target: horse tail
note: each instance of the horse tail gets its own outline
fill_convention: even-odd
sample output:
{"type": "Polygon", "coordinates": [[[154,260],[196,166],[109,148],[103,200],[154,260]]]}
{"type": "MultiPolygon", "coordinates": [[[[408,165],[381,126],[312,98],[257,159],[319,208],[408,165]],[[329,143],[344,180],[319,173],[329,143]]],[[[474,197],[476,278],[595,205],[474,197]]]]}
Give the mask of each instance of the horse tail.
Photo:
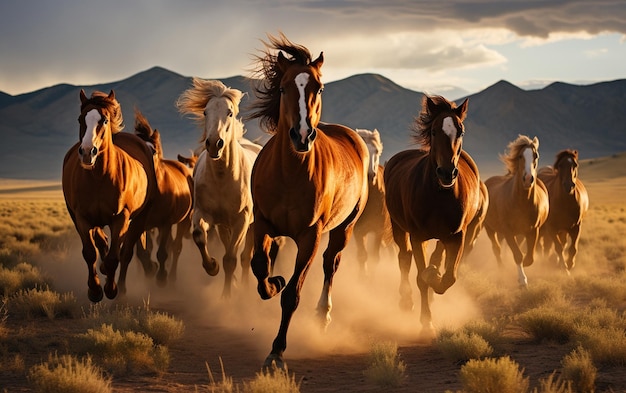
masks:
{"type": "Polygon", "coordinates": [[[153,130],[145,116],[138,110],[140,109],[135,108],[135,134],[145,141],[146,143],[157,157],[162,158],[163,156],[163,152],[159,132],[155,129],[153,130]]]}

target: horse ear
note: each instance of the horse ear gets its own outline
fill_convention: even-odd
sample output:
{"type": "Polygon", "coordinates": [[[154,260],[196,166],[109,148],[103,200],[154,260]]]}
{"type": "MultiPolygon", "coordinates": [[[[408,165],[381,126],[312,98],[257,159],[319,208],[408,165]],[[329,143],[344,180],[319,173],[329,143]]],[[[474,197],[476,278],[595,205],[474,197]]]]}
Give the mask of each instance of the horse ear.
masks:
{"type": "Polygon", "coordinates": [[[89,99],[86,96],[84,89],[81,89],[80,92],[79,97],[80,95],[81,104],[83,104],[89,99]]]}
{"type": "Polygon", "coordinates": [[[463,121],[465,120],[467,113],[469,98],[466,98],[464,102],[459,107],[455,109],[455,111],[460,120],[463,121]]]}
{"type": "Polygon", "coordinates": [[[111,90],[108,96],[109,99],[114,100],[115,100],[115,94],[114,90],[111,90]]]}
{"type": "Polygon", "coordinates": [[[537,149],[539,146],[539,140],[537,136],[535,136],[533,140],[533,143],[537,149]]]}
{"type": "Polygon", "coordinates": [[[311,66],[319,70],[321,69],[321,65],[322,66],[324,61],[323,52],[320,52],[320,54],[317,59],[315,59],[312,63],[311,61],[311,66]]]}
{"type": "Polygon", "coordinates": [[[289,65],[290,65],[290,61],[285,57],[282,51],[279,51],[277,58],[277,63],[279,67],[282,72],[285,72],[289,65]]]}
{"type": "Polygon", "coordinates": [[[425,97],[428,110],[428,113],[432,114],[437,112],[437,107],[435,103],[430,97],[426,95],[425,97]]]}

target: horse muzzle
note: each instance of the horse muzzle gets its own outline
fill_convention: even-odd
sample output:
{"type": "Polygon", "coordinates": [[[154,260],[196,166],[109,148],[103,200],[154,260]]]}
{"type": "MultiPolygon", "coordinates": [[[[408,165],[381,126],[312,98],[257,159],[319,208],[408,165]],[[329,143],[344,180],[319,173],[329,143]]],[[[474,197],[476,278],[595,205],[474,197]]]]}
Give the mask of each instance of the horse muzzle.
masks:
{"type": "Polygon", "coordinates": [[[308,130],[306,137],[302,136],[294,127],[289,130],[289,135],[292,143],[296,152],[305,153],[311,150],[313,142],[316,138],[317,132],[315,128],[312,128],[308,130]]]}
{"type": "Polygon", "coordinates": [[[218,159],[221,157],[224,147],[225,143],[223,139],[219,138],[213,143],[208,139],[206,139],[205,144],[206,149],[208,154],[210,158],[214,159],[218,159]]]}
{"type": "Polygon", "coordinates": [[[78,151],[81,166],[85,169],[92,169],[95,164],[98,152],[98,148],[94,146],[87,151],[81,146],[79,146],[78,151]]]}
{"type": "Polygon", "coordinates": [[[445,189],[448,189],[454,186],[458,175],[458,167],[453,167],[450,169],[442,167],[437,167],[436,172],[437,178],[440,186],[445,189]]]}

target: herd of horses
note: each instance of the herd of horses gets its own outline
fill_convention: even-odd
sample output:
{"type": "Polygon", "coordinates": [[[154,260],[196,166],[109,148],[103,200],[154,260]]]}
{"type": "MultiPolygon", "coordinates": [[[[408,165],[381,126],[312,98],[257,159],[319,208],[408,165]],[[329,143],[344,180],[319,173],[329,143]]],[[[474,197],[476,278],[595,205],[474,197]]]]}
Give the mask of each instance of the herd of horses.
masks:
{"type": "Polygon", "coordinates": [[[581,222],[588,207],[588,196],[578,176],[578,153],[569,149],[558,153],[554,166],[538,169],[538,139],[520,135],[501,157],[508,173],[482,180],[477,165],[463,147],[468,100],[458,105],[440,96],[424,96],[420,112],[412,128],[419,147],[396,153],[385,165],[381,165],[382,144],[378,130],[353,130],[345,126],[321,122],[323,52],[314,60],[306,47],[291,42],[282,34],[277,37],[269,35],[255,72],[261,81],[255,88],[256,98],[248,119],[257,119],[271,137],[263,147],[244,138],[244,127],[238,111],[242,93],[217,81],[193,78],[193,86],[181,94],[176,103],[179,111],[192,117],[202,131],[199,147],[190,158],[179,156],[177,161],[164,158],[159,134],[136,109],[134,133],[123,131],[122,111],[114,93],[93,92],[89,98],[80,90],[79,140],[64,157],[62,186],[67,208],[82,242],[82,254],[88,268],[88,298],[94,303],[124,293],[126,272],[133,255],[137,255],[148,277],[155,274],[160,285],[176,278],[176,263],[181,252],[183,238],[191,235],[200,253],[203,267],[210,276],[218,275],[220,264],[208,249],[209,238],[219,238],[223,245],[224,297],[230,297],[238,258],[241,264],[241,281],[247,284],[249,271],[253,272],[261,299],[269,299],[281,293],[281,323],[264,366],[282,366],[289,325],[300,300],[300,292],[323,235],[328,233],[328,244],[323,254],[323,286],[316,309],[322,329],[330,323],[332,285],[345,246],[354,237],[361,271],[366,273],[368,257],[377,260],[377,250],[367,250],[365,239],[371,232],[376,246],[395,243],[400,271],[400,308],[413,309],[409,271],[414,260],[417,267],[417,283],[421,296],[421,322],[425,332],[432,332],[429,291],[442,294],[455,283],[461,258],[471,250],[479,232],[485,228],[497,260],[501,264],[501,240],[506,240],[518,268],[520,286],[528,285],[524,267],[532,265],[536,247],[543,244],[545,254],[554,246],[558,262],[568,270],[574,267],[581,222]],[[284,237],[292,238],[298,248],[291,278],[274,275],[274,264],[284,237]],[[151,261],[153,236],[158,241],[157,264],[151,261]],[[436,246],[427,262],[426,255],[428,241],[436,239],[436,246]],[[107,279],[102,288],[96,265],[100,255],[99,270],[107,279]],[[169,279],[165,263],[172,258],[169,279]]]}

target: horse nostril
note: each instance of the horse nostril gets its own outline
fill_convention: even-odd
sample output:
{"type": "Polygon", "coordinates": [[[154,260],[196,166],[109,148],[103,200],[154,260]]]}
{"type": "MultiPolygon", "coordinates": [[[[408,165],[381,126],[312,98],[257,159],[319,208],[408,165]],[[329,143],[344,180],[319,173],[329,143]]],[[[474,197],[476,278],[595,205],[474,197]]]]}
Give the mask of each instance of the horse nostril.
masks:
{"type": "Polygon", "coordinates": [[[84,152],[83,148],[81,147],[83,146],[79,146],[78,151],[79,155],[80,155],[82,156],[84,152]]]}
{"type": "Polygon", "coordinates": [[[225,143],[223,139],[221,139],[221,138],[217,140],[216,145],[218,149],[222,149],[223,148],[225,143]]]}
{"type": "Polygon", "coordinates": [[[94,146],[90,151],[91,155],[93,156],[97,155],[98,149],[98,148],[94,146]]]}
{"type": "Polygon", "coordinates": [[[441,167],[437,167],[436,169],[436,173],[439,178],[441,178],[445,176],[445,172],[444,171],[441,167]]]}
{"type": "Polygon", "coordinates": [[[457,177],[458,175],[458,168],[454,167],[451,174],[453,179],[457,177]]]}

